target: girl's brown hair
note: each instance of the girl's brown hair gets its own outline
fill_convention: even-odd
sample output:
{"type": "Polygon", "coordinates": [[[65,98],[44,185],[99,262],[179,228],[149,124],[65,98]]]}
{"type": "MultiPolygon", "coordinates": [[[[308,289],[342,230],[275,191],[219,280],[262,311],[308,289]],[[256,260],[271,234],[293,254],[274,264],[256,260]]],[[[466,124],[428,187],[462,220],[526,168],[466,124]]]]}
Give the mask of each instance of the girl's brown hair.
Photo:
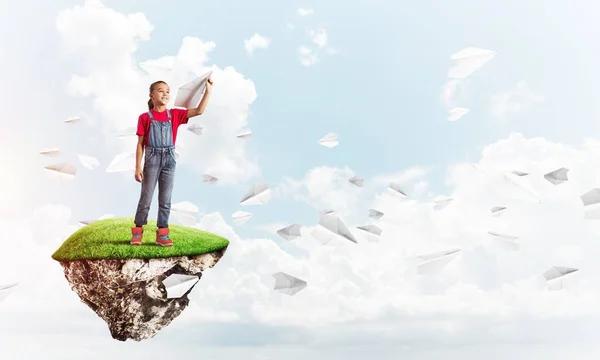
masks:
{"type": "MultiPolygon", "coordinates": [[[[154,91],[154,89],[157,85],[162,84],[168,85],[165,81],[159,80],[160,81],[153,82],[150,86],[149,90],[150,94],[154,91]]],[[[149,99],[148,102],[148,106],[149,110],[151,110],[155,107],[154,106],[152,99],[149,99]]]]}

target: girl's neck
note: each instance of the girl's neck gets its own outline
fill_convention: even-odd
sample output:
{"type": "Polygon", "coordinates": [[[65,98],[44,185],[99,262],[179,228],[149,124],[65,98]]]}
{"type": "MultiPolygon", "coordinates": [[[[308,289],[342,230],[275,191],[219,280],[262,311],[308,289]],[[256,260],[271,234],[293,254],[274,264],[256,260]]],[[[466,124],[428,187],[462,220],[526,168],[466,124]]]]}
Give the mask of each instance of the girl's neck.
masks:
{"type": "Polygon", "coordinates": [[[162,106],[154,107],[153,110],[157,112],[162,112],[166,110],[166,106],[164,105],[160,105],[162,106]]]}

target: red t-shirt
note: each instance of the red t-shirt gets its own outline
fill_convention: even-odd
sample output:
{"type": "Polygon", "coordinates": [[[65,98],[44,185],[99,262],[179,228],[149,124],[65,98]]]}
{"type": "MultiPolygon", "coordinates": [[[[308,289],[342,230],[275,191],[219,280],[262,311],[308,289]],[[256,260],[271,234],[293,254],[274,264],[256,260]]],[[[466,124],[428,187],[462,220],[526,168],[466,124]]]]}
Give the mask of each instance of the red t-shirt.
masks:
{"type": "MultiPolygon", "coordinates": [[[[173,142],[174,146],[176,142],[177,130],[180,124],[188,124],[187,109],[177,109],[173,108],[175,109],[170,109],[172,126],[173,142]]],[[[148,136],[145,135],[149,133],[150,119],[147,111],[139,115],[136,135],[140,136],[144,136],[144,146],[148,146],[148,136]]],[[[151,110],[152,112],[153,120],[163,122],[168,120],[167,111],[159,112],[155,110],[151,110]]]]}

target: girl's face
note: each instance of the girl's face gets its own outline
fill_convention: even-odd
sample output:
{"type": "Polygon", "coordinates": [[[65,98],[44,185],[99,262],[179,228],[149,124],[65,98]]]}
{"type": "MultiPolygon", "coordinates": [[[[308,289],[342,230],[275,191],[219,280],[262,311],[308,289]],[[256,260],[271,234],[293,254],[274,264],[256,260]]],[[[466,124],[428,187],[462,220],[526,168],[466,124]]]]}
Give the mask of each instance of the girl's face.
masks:
{"type": "Polygon", "coordinates": [[[160,82],[155,88],[151,94],[151,99],[152,99],[155,106],[167,105],[169,101],[170,97],[170,91],[168,85],[161,83],[160,82]]]}

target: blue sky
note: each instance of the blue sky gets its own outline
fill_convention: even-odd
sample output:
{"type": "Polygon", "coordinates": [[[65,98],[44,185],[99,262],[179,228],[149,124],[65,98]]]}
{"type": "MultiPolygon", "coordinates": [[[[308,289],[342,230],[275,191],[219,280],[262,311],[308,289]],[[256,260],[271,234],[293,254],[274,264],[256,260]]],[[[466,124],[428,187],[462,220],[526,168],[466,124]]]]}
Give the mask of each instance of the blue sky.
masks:
{"type": "MultiPolygon", "coordinates": [[[[253,87],[241,79],[216,81],[214,99],[205,115],[189,121],[214,129],[191,144],[190,166],[180,163],[172,202],[191,201],[204,212],[218,212],[229,225],[233,211],[243,209],[255,214],[246,225],[231,229],[217,219],[214,228],[233,239],[229,256],[205,275],[192,296],[199,308],[238,314],[238,321],[227,323],[190,309],[181,323],[174,323],[151,343],[159,349],[168,341],[199,333],[216,354],[225,347],[232,359],[246,346],[264,345],[265,358],[303,354],[297,347],[310,342],[312,354],[326,354],[329,360],[347,354],[350,339],[363,339],[366,350],[377,348],[390,360],[396,350],[394,338],[378,342],[384,328],[399,336],[415,329],[411,356],[437,356],[423,345],[435,338],[453,345],[449,351],[458,358],[476,358],[506,342],[531,358],[546,356],[526,343],[556,343],[555,356],[578,340],[593,350],[586,338],[556,342],[567,330],[530,335],[545,328],[544,316],[555,317],[556,328],[567,325],[585,331],[598,314],[593,305],[600,293],[593,277],[597,227],[580,219],[579,195],[597,184],[598,143],[585,148],[584,140],[599,133],[597,87],[600,55],[595,45],[600,7],[583,2],[505,1],[331,1],[327,2],[231,1],[212,2],[178,1],[175,7],[159,1],[102,1],[115,14],[74,20],[62,34],[57,27],[58,13],[85,4],[74,0],[39,4],[36,15],[14,1],[0,17],[1,51],[14,55],[0,58],[4,88],[0,92],[11,106],[5,113],[0,139],[6,148],[0,159],[15,170],[3,176],[0,213],[6,223],[23,221],[31,227],[19,234],[14,249],[29,249],[43,260],[59,243],[31,237],[51,224],[62,227],[51,234],[69,235],[69,225],[109,213],[133,217],[140,190],[131,173],[104,173],[107,164],[121,149],[110,133],[116,124],[136,125],[137,115],[145,110],[146,79],[131,89],[119,83],[103,88],[99,79],[119,80],[120,75],[134,73],[127,63],[111,67],[111,57],[129,59],[122,48],[129,38],[108,31],[107,19],[124,19],[121,14],[141,13],[154,28],[132,55],[135,63],[178,53],[186,36],[216,43],[204,66],[232,67],[253,84],[257,97],[245,112],[242,97],[253,87]],[[322,248],[309,241],[289,243],[260,228],[282,223],[317,224],[319,211],[335,203],[338,198],[352,223],[366,220],[368,207],[383,209],[392,221],[381,223],[386,237],[379,246],[322,248]],[[455,163],[475,163],[492,168],[525,168],[536,176],[564,165],[572,169],[573,181],[560,188],[535,180],[548,206],[541,211],[532,204],[503,199],[504,192],[492,195],[463,167],[446,172],[455,163]],[[452,53],[471,46],[497,51],[497,57],[466,79],[455,101],[471,111],[456,122],[448,122],[441,94],[452,53]],[[405,254],[449,245],[467,247],[463,260],[437,280],[405,280],[405,254]],[[77,152],[98,157],[102,165],[95,171],[79,168],[75,183],[64,187],[48,180],[41,168],[50,162],[37,153],[56,144],[70,161],[77,152]],[[580,289],[554,296],[531,290],[535,273],[557,263],[587,266],[580,289]],[[256,161],[261,173],[239,183],[210,186],[202,183],[201,168],[218,156],[256,161]],[[497,225],[524,236],[523,250],[516,255],[493,252],[476,232],[488,225],[497,225]],[[276,187],[293,183],[303,186],[283,193],[266,206],[240,207],[238,202],[253,182],[264,180],[276,187]],[[311,286],[291,299],[274,296],[269,271],[291,271],[310,279],[311,286]],[[386,176],[405,178],[407,169],[432,167],[431,171],[407,181],[408,193],[416,202],[398,205],[382,194],[386,176]],[[332,56],[319,49],[319,62],[307,67],[299,63],[299,46],[315,47],[307,33],[309,29],[327,29],[327,45],[338,52],[332,56]],[[520,82],[527,84],[531,96],[544,97],[544,102],[520,101],[522,109],[495,117],[499,98],[514,91],[520,82]],[[306,173],[317,166],[333,168],[332,173],[345,175],[344,166],[366,179],[368,186],[362,190],[341,186],[324,170],[305,182],[306,173]],[[500,321],[507,307],[532,318],[495,328],[471,341],[481,321],[500,321]],[[90,97],[74,96],[69,90],[72,75],[86,76],[99,71],[90,97]],[[442,217],[423,210],[435,195],[455,196],[460,201],[442,217]],[[244,114],[253,139],[234,142],[226,135],[236,123],[227,114],[244,114]],[[498,202],[519,208],[503,223],[492,223],[485,211],[498,202]],[[256,33],[271,39],[269,47],[247,55],[243,41],[256,33]],[[33,210],[45,204],[64,205],[72,212],[66,220],[55,207],[45,208],[43,224],[31,222],[33,210]],[[331,131],[340,134],[340,144],[334,148],[321,147],[316,141],[331,131]],[[71,128],[60,122],[70,115],[82,115],[93,124],[71,128]],[[95,58],[85,42],[95,37],[102,39],[98,48],[115,51],[95,58]],[[431,328],[429,310],[445,313],[449,318],[431,328]],[[297,8],[314,8],[314,14],[300,18],[297,8]],[[245,341],[226,335],[248,333],[255,335],[245,341]],[[16,19],[25,15],[32,17],[27,24],[16,19]],[[223,142],[215,151],[207,145],[223,142]],[[418,195],[418,180],[426,190],[418,195]],[[563,227],[562,216],[572,216],[563,227]],[[310,326],[321,326],[315,336],[310,326]],[[284,315],[286,308],[296,315],[284,315]]],[[[66,287],[58,265],[40,260],[40,268],[23,274],[31,285],[40,272],[47,277],[44,287],[13,294],[15,314],[0,306],[1,336],[19,321],[16,314],[26,314],[18,301],[31,301],[42,316],[22,322],[53,327],[55,322],[39,299],[50,295],[66,316],[79,310],[82,322],[65,325],[64,334],[93,329],[88,342],[106,346],[106,355],[134,347],[115,345],[101,324],[66,287]]],[[[12,336],[15,344],[27,337],[20,333],[12,336]]],[[[156,194],[149,218],[156,218],[156,194]]],[[[49,341],[45,334],[35,334],[37,341],[49,341]]],[[[364,358],[358,350],[351,359],[364,358]]]]}

